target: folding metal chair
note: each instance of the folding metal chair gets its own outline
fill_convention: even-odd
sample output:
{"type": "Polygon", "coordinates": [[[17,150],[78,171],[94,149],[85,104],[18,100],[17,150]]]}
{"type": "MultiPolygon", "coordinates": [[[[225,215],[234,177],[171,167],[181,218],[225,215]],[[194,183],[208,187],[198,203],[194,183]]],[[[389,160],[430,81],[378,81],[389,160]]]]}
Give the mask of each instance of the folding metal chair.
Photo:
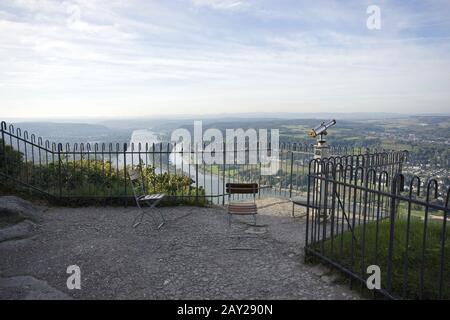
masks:
{"type": "Polygon", "coordinates": [[[226,190],[229,199],[228,210],[229,217],[228,218],[229,222],[229,226],[231,226],[231,218],[233,214],[238,215],[252,215],[254,219],[254,224],[256,227],[256,216],[257,212],[256,199],[256,195],[258,192],[258,183],[226,183],[226,190]],[[253,202],[249,203],[231,203],[231,194],[253,194],[253,202]]]}
{"type": "MultiPolygon", "coordinates": [[[[140,169],[138,167],[137,169],[133,169],[128,172],[128,176],[130,180],[132,187],[136,203],[141,212],[133,221],[133,227],[135,228],[142,223],[143,217],[155,208],[158,203],[166,196],[162,193],[146,194],[144,188],[143,181],[140,169]],[[142,206],[143,203],[149,207],[146,212],[142,206]]],[[[150,214],[154,222],[157,226],[157,229],[159,229],[164,225],[166,221],[161,211],[158,213],[162,221],[159,226],[153,214],[150,214]]]]}

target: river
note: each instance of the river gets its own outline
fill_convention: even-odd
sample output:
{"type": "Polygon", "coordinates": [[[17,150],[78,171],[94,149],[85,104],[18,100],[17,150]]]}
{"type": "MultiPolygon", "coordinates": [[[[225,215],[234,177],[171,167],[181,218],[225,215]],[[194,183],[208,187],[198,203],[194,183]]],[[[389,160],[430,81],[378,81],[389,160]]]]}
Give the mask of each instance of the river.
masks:
{"type": "MultiPolygon", "coordinates": [[[[194,181],[198,180],[198,185],[204,188],[207,196],[212,196],[224,193],[223,192],[223,180],[219,177],[217,175],[202,171],[200,168],[197,174],[195,165],[182,164],[181,157],[179,154],[170,154],[168,158],[170,165],[176,167],[177,176],[182,172],[187,175],[190,175],[194,181]]],[[[139,157],[145,163],[152,163],[152,159],[146,158],[146,154],[138,155],[138,145],[141,144],[141,150],[144,151],[147,143],[150,151],[154,143],[156,147],[161,142],[156,133],[148,129],[139,129],[133,131],[131,137],[128,151],[126,157],[126,165],[139,163],[139,157]],[[131,145],[134,144],[134,153],[131,155],[131,145]]],[[[167,162],[163,161],[162,168],[157,167],[156,172],[167,172],[167,162]]],[[[123,159],[119,159],[119,166],[123,166],[123,159]]],[[[163,147],[167,146],[164,142],[163,147]]],[[[171,171],[173,174],[173,169],[171,171]]]]}

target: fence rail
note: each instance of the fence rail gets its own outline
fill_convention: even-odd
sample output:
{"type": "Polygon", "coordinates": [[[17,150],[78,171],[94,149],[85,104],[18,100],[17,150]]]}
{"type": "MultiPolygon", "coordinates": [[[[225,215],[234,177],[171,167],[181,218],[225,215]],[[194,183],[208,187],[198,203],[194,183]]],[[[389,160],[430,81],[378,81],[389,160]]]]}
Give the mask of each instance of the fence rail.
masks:
{"type": "MultiPolygon", "coordinates": [[[[244,159],[248,160],[250,149],[247,145],[244,150],[228,150],[223,146],[207,153],[205,146],[201,147],[179,149],[176,144],[166,143],[114,143],[75,143],[71,144],[50,142],[6,123],[1,121],[0,168],[0,178],[14,186],[20,186],[40,193],[50,198],[65,201],[95,201],[124,203],[133,198],[126,172],[129,167],[142,165],[147,175],[147,186],[149,191],[164,192],[168,193],[172,199],[188,202],[208,201],[220,204],[227,201],[225,190],[225,183],[258,182],[262,187],[259,195],[270,195],[280,197],[306,196],[308,177],[308,163],[314,156],[314,146],[310,144],[284,142],[277,146],[269,145],[263,150],[269,157],[277,147],[279,152],[279,170],[273,175],[264,175],[260,173],[264,166],[259,156],[255,164],[238,162],[240,153],[244,153],[244,159]],[[205,162],[204,158],[213,155],[224,161],[218,164],[205,162]],[[179,160],[187,157],[201,159],[198,163],[188,164],[179,160]]],[[[396,161],[392,153],[382,152],[369,153],[367,149],[330,146],[329,151],[334,160],[355,166],[362,164],[366,166],[389,166],[389,161],[396,161]]]]}
{"type": "MultiPolygon", "coordinates": [[[[175,199],[191,202],[205,199],[217,203],[225,203],[227,198],[223,188],[227,182],[257,182],[262,186],[260,194],[269,194],[275,196],[290,197],[306,193],[308,165],[314,154],[314,145],[285,142],[273,147],[279,147],[279,170],[273,175],[262,175],[260,170],[264,167],[259,158],[256,164],[239,163],[238,158],[240,152],[244,152],[244,158],[248,160],[250,149],[229,151],[224,147],[212,152],[225,160],[220,164],[210,164],[202,160],[207,156],[212,156],[201,148],[188,148],[177,150],[176,145],[170,143],[120,144],[60,143],[50,142],[6,123],[1,121],[0,174],[4,181],[27,188],[51,198],[66,201],[84,200],[122,202],[133,198],[127,177],[127,168],[141,164],[148,173],[147,185],[151,191],[166,191],[175,199]],[[199,163],[191,164],[180,162],[185,156],[202,159],[199,163]],[[235,153],[232,157],[232,161],[227,161],[231,152],[235,153]]],[[[355,148],[335,147],[331,146],[329,151],[336,156],[350,152],[355,155],[347,160],[356,163],[363,162],[365,149],[355,148]]],[[[270,156],[274,148],[269,144],[264,152],[270,156]]]]}
{"type": "Polygon", "coordinates": [[[438,183],[434,178],[424,182],[418,177],[413,177],[406,188],[405,179],[401,171],[401,162],[390,172],[383,167],[351,166],[329,159],[311,160],[308,182],[308,200],[305,249],[308,258],[315,257],[332,265],[349,276],[351,285],[356,281],[365,289],[368,276],[367,267],[373,265],[380,267],[381,273],[381,288],[374,291],[390,298],[419,299],[450,299],[450,237],[447,230],[450,208],[449,209],[450,187],[445,194],[438,194],[438,183]]]}

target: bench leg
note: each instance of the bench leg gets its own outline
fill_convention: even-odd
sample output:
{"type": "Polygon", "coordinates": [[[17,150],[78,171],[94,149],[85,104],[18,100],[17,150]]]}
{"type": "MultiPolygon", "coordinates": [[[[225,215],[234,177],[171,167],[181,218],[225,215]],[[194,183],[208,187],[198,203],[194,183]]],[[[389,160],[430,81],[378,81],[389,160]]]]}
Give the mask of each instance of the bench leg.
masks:
{"type": "Polygon", "coordinates": [[[135,228],[141,224],[145,215],[150,215],[154,223],[158,227],[155,229],[160,229],[165,223],[166,222],[164,217],[162,213],[160,211],[159,214],[161,217],[163,222],[158,225],[156,220],[154,216],[154,212],[148,212],[154,210],[156,206],[161,200],[157,200],[159,201],[155,201],[152,203],[146,202],[146,203],[149,207],[146,212],[142,206],[141,206],[139,202],[137,202],[137,207],[141,210],[141,214],[136,217],[133,222],[134,222],[136,223],[133,224],[134,229],[135,228]],[[138,220],[138,217],[140,221],[136,222],[134,221],[138,220]]]}
{"type": "MultiPolygon", "coordinates": [[[[162,221],[158,226],[157,229],[159,230],[166,222],[165,218],[162,212],[160,211],[158,211],[160,217],[162,221]]],[[[162,198],[153,203],[151,207],[152,209],[156,208],[156,207],[159,203],[160,202],[162,201],[162,198]]]]}
{"type": "Polygon", "coordinates": [[[133,221],[133,228],[135,228],[142,223],[143,218],[145,214],[145,212],[144,210],[138,201],[136,203],[138,207],[141,212],[139,215],[137,215],[133,221]],[[140,220],[137,222],[135,221],[140,220]]]}
{"type": "Polygon", "coordinates": [[[141,212],[142,211],[140,215],[136,216],[133,222],[133,228],[135,228],[142,223],[143,217],[145,213],[141,208],[141,212]],[[136,220],[138,220],[139,217],[139,221],[137,223],[136,220]]]}

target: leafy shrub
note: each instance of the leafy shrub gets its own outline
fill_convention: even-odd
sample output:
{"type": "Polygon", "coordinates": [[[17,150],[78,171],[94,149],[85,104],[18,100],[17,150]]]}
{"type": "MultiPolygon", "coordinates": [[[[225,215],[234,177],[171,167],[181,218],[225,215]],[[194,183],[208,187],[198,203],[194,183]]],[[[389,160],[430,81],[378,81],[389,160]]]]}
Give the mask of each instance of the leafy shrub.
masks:
{"type": "MultiPolygon", "coordinates": [[[[24,162],[23,154],[0,142],[0,171],[10,177],[15,178],[44,192],[53,196],[57,199],[62,199],[63,203],[75,205],[98,203],[123,204],[127,202],[133,203],[133,193],[131,185],[124,168],[118,169],[109,161],[90,159],[71,160],[63,158],[59,161],[35,165],[29,162],[24,162]]],[[[164,204],[176,204],[180,203],[199,204],[205,204],[203,188],[196,188],[192,185],[193,181],[190,177],[183,175],[174,175],[167,172],[157,173],[155,167],[145,166],[141,163],[138,167],[141,171],[144,189],[145,193],[166,193],[169,197],[164,204]]],[[[10,184],[16,188],[18,184],[10,184]]],[[[130,165],[125,170],[131,170],[130,165]]]]}
{"type": "Polygon", "coordinates": [[[23,154],[13,149],[11,146],[4,144],[3,140],[0,139],[0,168],[1,172],[11,177],[15,178],[19,176],[23,162],[23,154]]]}

